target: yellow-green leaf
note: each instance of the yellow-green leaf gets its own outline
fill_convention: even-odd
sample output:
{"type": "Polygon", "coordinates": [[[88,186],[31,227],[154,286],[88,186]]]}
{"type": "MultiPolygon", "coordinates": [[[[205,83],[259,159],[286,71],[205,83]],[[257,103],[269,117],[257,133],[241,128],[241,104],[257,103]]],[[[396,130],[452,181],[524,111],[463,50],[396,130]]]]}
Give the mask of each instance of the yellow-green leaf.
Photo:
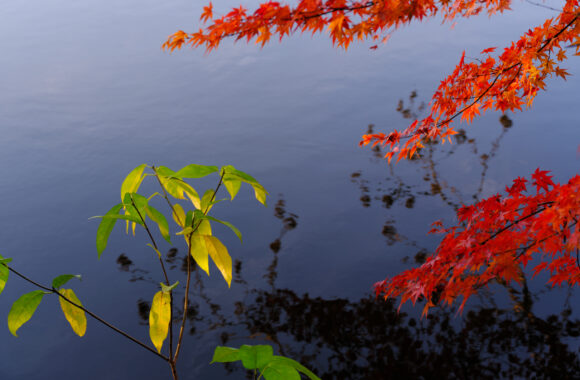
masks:
{"type": "Polygon", "coordinates": [[[210,256],[222,274],[229,287],[231,286],[232,276],[232,261],[230,256],[226,248],[216,237],[204,235],[204,239],[206,244],[207,250],[210,256]]]}
{"type": "Polygon", "coordinates": [[[9,276],[9,270],[7,264],[11,259],[4,259],[0,254],[0,260],[2,260],[2,263],[0,263],[0,293],[2,293],[4,289],[9,276]]]}
{"type": "Polygon", "coordinates": [[[194,233],[190,240],[191,241],[190,250],[192,256],[195,261],[199,267],[205,271],[209,277],[209,265],[208,250],[206,246],[205,240],[202,235],[198,233],[194,233]]]}
{"type": "Polygon", "coordinates": [[[180,182],[180,188],[184,190],[186,194],[190,199],[192,203],[195,207],[199,209],[201,207],[200,202],[200,198],[196,190],[188,184],[184,182],[180,182]]]}
{"type": "Polygon", "coordinates": [[[233,200],[239,191],[241,186],[241,180],[238,179],[234,176],[229,175],[225,174],[223,178],[223,182],[227,190],[231,197],[232,202],[233,200]]]}
{"type": "Polygon", "coordinates": [[[212,231],[210,223],[208,220],[202,220],[197,230],[201,235],[212,235],[212,231]]]}
{"type": "MultiPolygon", "coordinates": [[[[81,337],[85,335],[87,324],[86,316],[84,311],[74,306],[70,303],[65,300],[61,297],[59,297],[60,305],[65,317],[69,323],[71,327],[76,334],[81,337]]],[[[82,304],[72,289],[60,289],[59,292],[65,297],[77,305],[82,306],[82,304]]]]}
{"type": "Polygon", "coordinates": [[[174,211],[172,215],[174,220],[176,224],[183,228],[184,226],[185,218],[185,214],[184,210],[180,204],[176,204],[174,205],[173,206],[173,211],[174,211]]]}
{"type": "Polygon", "coordinates": [[[45,293],[40,290],[36,290],[23,295],[14,302],[8,315],[7,321],[10,332],[15,336],[18,329],[31,318],[41,301],[45,293]]]}
{"type": "Polygon", "coordinates": [[[252,184],[252,186],[254,190],[256,199],[265,206],[266,206],[266,197],[268,193],[261,185],[257,184],[252,184]]]}
{"type": "MultiPolygon", "coordinates": [[[[108,239],[116,223],[117,219],[113,218],[103,218],[100,223],[97,231],[96,242],[97,249],[99,258],[107,245],[108,239]]],[[[107,216],[114,215],[118,215],[123,206],[121,203],[116,205],[112,208],[106,213],[107,216]]]]}
{"type": "Polygon", "coordinates": [[[219,170],[216,166],[208,166],[193,164],[191,164],[179,170],[176,174],[177,177],[182,178],[200,178],[206,176],[219,170]]]}
{"type": "Polygon", "coordinates": [[[148,204],[145,209],[147,216],[157,224],[161,234],[166,241],[171,245],[171,241],[170,239],[168,223],[164,215],[152,206],[148,204]]]}
{"type": "Polygon", "coordinates": [[[143,172],[146,167],[146,164],[141,164],[131,171],[124,180],[121,187],[121,200],[123,200],[126,193],[136,193],[143,179],[143,172]]]}
{"type": "Polygon", "coordinates": [[[161,352],[162,345],[168,334],[168,332],[171,314],[170,302],[171,296],[169,292],[158,291],[154,296],[150,310],[149,321],[149,331],[151,340],[158,352],[161,352]]]}
{"type": "Polygon", "coordinates": [[[204,194],[201,200],[200,208],[199,209],[203,212],[207,214],[211,209],[213,206],[211,203],[215,195],[215,191],[212,189],[208,189],[204,194]]]}

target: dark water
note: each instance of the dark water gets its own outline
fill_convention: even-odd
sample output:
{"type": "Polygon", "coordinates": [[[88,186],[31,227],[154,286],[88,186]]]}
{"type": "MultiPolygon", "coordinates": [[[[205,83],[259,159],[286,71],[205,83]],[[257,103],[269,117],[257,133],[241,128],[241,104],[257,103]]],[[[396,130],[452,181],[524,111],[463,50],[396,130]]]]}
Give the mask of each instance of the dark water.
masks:
{"type": "MultiPolygon", "coordinates": [[[[574,378],[580,374],[578,293],[566,288],[552,290],[545,287],[545,278],[530,279],[524,289],[494,288],[471,301],[463,317],[450,310],[436,310],[429,319],[418,319],[418,310],[406,306],[398,316],[395,304],[373,300],[371,284],[414,265],[438,243],[436,237],[425,236],[431,222],[440,218],[451,224],[456,206],[499,192],[516,176],[529,176],[538,166],[552,171],[558,181],[565,181],[578,171],[577,93],[578,79],[552,80],[530,110],[499,121],[501,114],[491,113],[465,128],[454,145],[429,146],[424,159],[388,166],[377,151],[357,148],[358,138],[374,124],[374,132],[405,128],[412,116],[424,113],[421,106],[458,60],[463,48],[472,56],[488,46],[502,46],[551,14],[526,3],[514,4],[515,11],[505,16],[462,21],[452,30],[436,21],[410,26],[395,34],[388,45],[372,52],[365,43],[345,52],[333,49],[326,38],[302,36],[261,49],[253,45],[229,44],[208,56],[197,50],[167,54],[159,49],[166,36],[178,29],[193,30],[202,4],[183,1],[140,1],[110,2],[31,1],[0,3],[0,88],[0,162],[0,255],[14,258],[13,266],[45,284],[60,273],[82,273],[83,279],[74,289],[87,307],[147,342],[147,307],[162,277],[142,232],[128,238],[120,228],[113,232],[108,249],[98,261],[94,241],[98,222],[86,218],[103,213],[118,201],[120,183],[129,170],[143,162],[179,168],[189,163],[233,165],[254,175],[270,191],[269,208],[260,207],[246,188],[235,202],[216,205],[215,215],[240,227],[245,238],[242,246],[228,230],[215,229],[236,261],[236,277],[230,290],[214,267],[210,279],[201,272],[192,291],[193,303],[179,369],[183,379],[245,378],[239,366],[208,365],[215,345],[272,344],[276,351],[299,360],[326,379],[524,377],[574,378]]],[[[169,378],[167,364],[91,320],[85,338],[75,337],[62,315],[55,299],[47,296],[30,322],[13,338],[7,328],[0,330],[1,379],[132,379],[169,378]]],[[[4,320],[14,299],[33,288],[12,276],[0,301],[0,315],[4,320]]],[[[184,247],[178,244],[167,258],[171,278],[182,278],[184,247]]],[[[578,74],[578,59],[566,63],[571,73],[578,74]]],[[[234,4],[214,4],[224,9],[234,4]]]]}

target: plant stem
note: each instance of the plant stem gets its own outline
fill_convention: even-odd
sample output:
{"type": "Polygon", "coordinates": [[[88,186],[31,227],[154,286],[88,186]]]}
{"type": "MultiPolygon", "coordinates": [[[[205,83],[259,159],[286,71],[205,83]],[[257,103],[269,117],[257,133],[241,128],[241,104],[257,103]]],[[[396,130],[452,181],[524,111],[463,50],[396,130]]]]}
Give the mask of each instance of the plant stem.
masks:
{"type": "Polygon", "coordinates": [[[59,292],[58,290],[44,286],[27,277],[6,264],[1,263],[6,267],[14,274],[37,287],[42,289],[53,294],[55,294],[78,309],[82,310],[89,315],[99,322],[103,324],[118,333],[130,340],[146,349],[152,353],[166,361],[170,362],[170,358],[158,352],[132,336],[116,327],[111,324],[95,314],[84,307],[75,303],[59,292]]]}
{"type": "MultiPolygon", "coordinates": [[[[188,237],[187,269],[187,274],[186,287],[184,299],[183,315],[179,334],[174,357],[173,356],[173,361],[176,362],[179,355],[186,321],[187,313],[189,292],[191,276],[191,264],[190,259],[191,253],[192,237],[203,221],[203,220],[196,225],[188,237]]],[[[222,183],[225,172],[221,174],[219,181],[213,194],[204,212],[203,211],[204,215],[207,215],[209,208],[211,204],[214,200],[217,193],[222,183]]],[[[192,228],[195,222],[195,218],[193,218],[192,223],[192,228]]]]}
{"type": "MultiPolygon", "coordinates": [[[[173,357],[173,330],[172,326],[173,312],[173,300],[172,291],[170,291],[170,313],[169,336],[169,358],[173,357]]],[[[144,217],[142,216],[133,199],[131,195],[131,202],[141,220],[146,231],[157,253],[159,253],[159,250],[155,240],[152,235],[147,225],[144,217]]],[[[158,255],[159,260],[167,286],[171,285],[161,256],[158,255]]]]}

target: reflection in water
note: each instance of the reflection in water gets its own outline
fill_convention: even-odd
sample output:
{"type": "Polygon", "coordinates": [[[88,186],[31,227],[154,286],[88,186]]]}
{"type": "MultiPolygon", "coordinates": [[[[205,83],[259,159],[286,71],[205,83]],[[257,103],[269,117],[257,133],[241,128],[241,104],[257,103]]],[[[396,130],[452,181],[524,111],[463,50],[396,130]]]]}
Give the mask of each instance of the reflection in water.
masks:
{"type": "Polygon", "coordinates": [[[454,313],[440,310],[420,321],[403,313],[398,314],[393,302],[366,298],[353,302],[343,299],[326,300],[321,298],[310,298],[307,294],[300,296],[287,289],[278,289],[273,292],[256,291],[254,302],[236,314],[237,320],[253,337],[261,334],[277,344],[279,351],[318,371],[323,379],[444,378],[496,378],[500,377],[573,378],[580,372],[580,363],[577,353],[568,344],[580,335],[580,320],[570,320],[571,309],[541,319],[531,312],[531,302],[525,309],[505,310],[494,308],[482,308],[470,311],[460,319],[454,319],[454,313]]]}
{"type": "MultiPolygon", "coordinates": [[[[281,223],[280,233],[263,249],[270,252],[270,261],[262,277],[267,283],[260,285],[254,275],[251,280],[244,278],[242,261],[235,260],[233,280],[242,291],[220,303],[209,296],[204,284],[206,277],[192,262],[194,276],[186,318],[188,333],[198,338],[210,333],[218,344],[237,346],[244,343],[270,344],[281,354],[295,359],[312,369],[324,379],[449,378],[544,378],[573,379],[580,373],[580,358],[576,339],[580,336],[580,320],[572,317],[572,308],[568,299],[560,310],[543,316],[534,311],[534,304],[551,294],[549,289],[532,294],[525,283],[521,290],[502,284],[511,300],[508,306],[499,307],[490,291],[484,290],[477,295],[482,302],[457,319],[455,309],[436,309],[425,319],[417,319],[404,312],[398,313],[396,303],[369,297],[357,300],[316,298],[277,286],[279,255],[284,252],[284,236],[298,227],[298,215],[288,211],[284,197],[280,194],[274,208],[274,218],[281,223]]],[[[475,139],[462,130],[454,137],[456,143],[441,151],[438,144],[428,143],[412,163],[422,170],[423,183],[410,185],[389,165],[389,176],[376,186],[359,171],[350,174],[351,181],[360,187],[362,207],[370,207],[375,202],[391,212],[396,208],[409,211],[423,198],[439,199],[453,211],[466,199],[480,199],[489,163],[498,151],[502,139],[513,124],[505,114],[500,120],[504,129],[493,141],[489,150],[484,152],[479,148],[475,139]],[[448,184],[439,171],[440,162],[453,155],[458,147],[468,147],[470,154],[477,158],[480,166],[479,183],[473,194],[467,194],[448,184]]],[[[388,217],[381,231],[389,246],[402,245],[416,249],[412,260],[415,265],[424,263],[430,250],[398,231],[395,218],[388,217]]],[[[130,281],[145,281],[154,283],[148,271],[138,268],[126,254],[121,254],[117,261],[120,270],[131,275],[130,281]]],[[[163,257],[171,271],[188,272],[185,253],[173,248],[163,257]]],[[[417,93],[411,93],[407,107],[402,100],[398,108],[404,118],[415,118],[424,106],[416,106],[417,93]]],[[[142,324],[148,324],[149,302],[139,299],[136,308],[142,324]]],[[[225,370],[238,379],[244,371],[239,365],[224,365],[225,370]]],[[[180,300],[176,305],[175,324],[181,320],[184,311],[178,308],[184,303],[180,300]]],[[[376,147],[372,152],[377,161],[385,165],[380,148],[376,147]]],[[[183,299],[183,288],[174,290],[175,300],[183,299]]],[[[247,378],[253,378],[253,373],[245,372],[247,378]]],[[[412,261],[408,256],[403,261],[412,261]]]]}
{"type": "MultiPolygon", "coordinates": [[[[235,310],[227,315],[222,314],[219,306],[208,301],[201,285],[191,292],[193,298],[207,302],[211,310],[200,315],[196,306],[187,311],[189,334],[202,334],[212,331],[218,331],[222,344],[238,345],[240,340],[250,338],[272,344],[280,354],[294,358],[317,372],[323,379],[445,378],[546,378],[573,379],[580,370],[580,361],[573,342],[580,335],[580,320],[571,318],[572,310],[568,303],[560,313],[541,318],[533,313],[534,298],[526,287],[521,291],[509,288],[514,307],[503,309],[491,306],[482,306],[468,312],[460,318],[455,318],[455,310],[437,310],[422,321],[397,311],[397,307],[392,300],[386,302],[370,297],[358,300],[313,298],[307,294],[299,295],[289,289],[246,289],[244,296],[235,303],[235,310]]],[[[148,303],[139,301],[139,312],[143,320],[147,321],[148,303]]],[[[226,366],[228,372],[241,372],[240,366],[226,366]]],[[[489,297],[488,302],[493,304],[493,299],[489,297]]],[[[272,264],[267,271],[274,270],[272,264]]]]}
{"type": "MultiPolygon", "coordinates": [[[[523,290],[507,287],[512,303],[510,307],[499,309],[490,293],[480,293],[481,305],[456,318],[456,310],[437,309],[425,319],[417,319],[403,312],[399,313],[393,300],[385,301],[369,297],[357,300],[313,298],[306,294],[300,295],[290,289],[278,289],[276,285],[278,256],[282,246],[281,242],[277,249],[271,249],[273,256],[264,276],[267,280],[269,289],[252,288],[243,277],[242,261],[234,263],[234,281],[245,290],[233,304],[223,306],[211,300],[204,288],[204,276],[194,267],[195,283],[191,290],[191,305],[187,311],[188,331],[190,335],[219,334],[219,344],[236,346],[247,341],[270,344],[281,354],[295,359],[314,370],[324,379],[447,378],[546,378],[573,379],[580,373],[580,360],[575,341],[580,335],[580,319],[572,319],[572,309],[568,299],[560,312],[545,316],[536,315],[533,310],[534,303],[540,296],[531,294],[524,282],[523,290]]],[[[281,195],[275,209],[275,217],[282,222],[281,234],[274,241],[281,241],[285,234],[296,227],[297,215],[287,212],[281,195]]],[[[149,302],[138,300],[138,313],[143,325],[148,322],[149,302]]],[[[226,365],[224,370],[238,378],[244,371],[240,366],[226,365]]],[[[174,250],[164,258],[167,262],[186,259],[174,250]]],[[[417,263],[424,261],[428,251],[419,251],[413,260],[417,263]]],[[[183,311],[178,309],[174,321],[178,324],[183,311]]],[[[247,378],[253,378],[253,373],[247,372],[247,378]]],[[[186,267],[173,268],[185,271],[186,267]]],[[[131,261],[125,256],[125,262],[131,261]]]]}
{"type": "MultiPolygon", "coordinates": [[[[465,130],[459,129],[457,134],[453,136],[455,144],[442,146],[439,142],[427,140],[423,142],[425,147],[419,150],[409,162],[413,165],[417,165],[422,172],[421,177],[427,184],[426,188],[415,184],[407,184],[403,178],[396,173],[396,164],[387,165],[380,144],[372,147],[371,152],[376,163],[387,166],[389,172],[387,177],[373,186],[368,179],[364,178],[361,170],[351,173],[351,181],[358,186],[361,194],[360,199],[362,206],[366,208],[370,207],[373,200],[380,201],[383,207],[388,209],[397,204],[409,209],[415,208],[416,198],[438,197],[455,212],[463,204],[470,203],[469,198],[473,201],[479,201],[482,195],[490,161],[495,157],[499,150],[501,142],[514,123],[505,113],[499,120],[503,127],[500,133],[491,143],[490,149],[484,153],[478,145],[476,139],[468,136],[465,130]],[[478,185],[473,194],[468,194],[451,185],[443,178],[439,168],[445,160],[457,153],[462,147],[468,147],[468,151],[477,161],[481,168],[478,180],[478,185]]],[[[425,108],[425,103],[416,104],[418,95],[416,91],[412,91],[406,104],[401,98],[396,109],[404,119],[418,119],[425,108]]],[[[386,238],[388,246],[400,241],[417,246],[416,242],[411,241],[398,233],[393,220],[387,220],[383,226],[382,233],[386,238]]],[[[374,124],[369,124],[367,134],[374,133],[374,124]]]]}

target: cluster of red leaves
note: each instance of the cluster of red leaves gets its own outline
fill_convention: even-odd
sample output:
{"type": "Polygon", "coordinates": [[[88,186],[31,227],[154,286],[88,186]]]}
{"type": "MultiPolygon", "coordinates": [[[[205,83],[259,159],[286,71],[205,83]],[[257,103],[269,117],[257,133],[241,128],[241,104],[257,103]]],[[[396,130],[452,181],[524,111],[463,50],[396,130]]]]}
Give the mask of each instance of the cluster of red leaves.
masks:
{"type": "Polygon", "coordinates": [[[457,118],[470,122],[477,116],[490,109],[505,111],[521,110],[523,105],[530,106],[539,90],[545,88],[546,77],[559,76],[565,79],[568,73],[557,64],[566,59],[566,46],[576,45],[575,55],[580,55],[580,21],[580,9],[578,0],[567,0],[561,12],[557,17],[548,19],[541,25],[529,30],[520,39],[504,49],[495,59],[492,55],[496,48],[489,48],[482,51],[484,57],[475,62],[466,62],[464,53],[452,74],[442,81],[432,98],[430,114],[422,120],[416,120],[403,132],[395,131],[386,135],[382,133],[363,135],[360,145],[380,144],[389,148],[385,156],[390,161],[394,155],[398,153],[397,160],[412,157],[416,150],[422,147],[421,140],[425,138],[444,141],[456,133],[450,124],[457,118]]]}
{"type": "Polygon", "coordinates": [[[532,183],[535,188],[535,194],[526,193],[526,179],[517,178],[511,187],[506,187],[506,196],[495,195],[470,206],[465,206],[457,211],[458,225],[445,229],[439,221],[435,223],[431,233],[441,233],[445,235],[434,253],[422,266],[408,270],[375,284],[376,296],[391,297],[401,297],[401,305],[409,300],[414,304],[419,300],[426,300],[424,312],[439,303],[451,305],[458,297],[462,297],[461,311],[468,298],[480,288],[493,281],[504,283],[521,282],[524,269],[531,260],[534,264],[533,276],[546,269],[550,272],[549,282],[552,286],[567,283],[571,285],[580,285],[580,263],[577,256],[580,245],[580,175],[575,176],[565,185],[553,183],[547,171],[537,169],[532,175],[532,183]]]}
{"type": "MultiPolygon", "coordinates": [[[[469,122],[476,116],[490,109],[505,111],[521,110],[522,105],[530,106],[539,90],[544,89],[546,77],[555,75],[565,79],[568,73],[557,64],[566,59],[566,46],[576,44],[576,55],[580,55],[580,13],[579,0],[567,0],[558,16],[546,20],[542,25],[530,30],[495,58],[492,54],[496,48],[487,48],[481,54],[485,56],[476,62],[465,62],[465,52],[452,74],[443,80],[432,98],[430,115],[421,120],[417,120],[402,132],[383,133],[363,135],[360,145],[381,144],[388,147],[386,157],[390,160],[398,153],[398,160],[411,157],[422,146],[421,142],[424,138],[444,140],[456,133],[450,124],[458,117],[469,122]]],[[[194,47],[206,46],[207,52],[217,48],[224,39],[232,37],[238,40],[254,40],[263,46],[275,35],[281,39],[298,31],[316,33],[328,30],[334,44],[346,49],[354,40],[387,38],[389,31],[412,21],[440,15],[446,21],[479,14],[485,9],[489,15],[509,9],[511,0],[395,0],[391,1],[379,0],[366,1],[346,0],[300,0],[297,5],[292,6],[273,1],[264,2],[252,13],[241,6],[220,17],[214,17],[212,3],[205,7],[200,19],[210,24],[205,28],[193,33],[179,31],[170,36],[162,47],[172,51],[186,45],[194,47]]]]}
{"type": "MultiPolygon", "coordinates": [[[[579,249],[580,177],[576,176],[565,185],[554,184],[547,172],[538,170],[532,176],[536,194],[526,195],[526,179],[517,178],[505,197],[497,195],[470,206],[463,207],[458,213],[459,225],[446,229],[436,224],[432,231],[446,234],[435,253],[422,266],[376,284],[377,295],[388,297],[401,296],[401,303],[426,299],[425,312],[439,302],[450,303],[463,296],[463,304],[479,288],[494,280],[506,282],[520,281],[523,267],[536,255],[534,275],[543,270],[551,271],[550,282],[554,285],[566,282],[572,285],[580,283],[580,262],[570,255],[579,249]]],[[[364,135],[360,145],[381,144],[387,148],[386,158],[390,160],[398,153],[397,160],[412,157],[425,139],[443,141],[456,133],[450,123],[459,118],[468,122],[488,110],[515,111],[531,105],[538,91],[545,88],[547,77],[559,76],[565,79],[568,73],[558,65],[566,59],[566,47],[575,46],[575,55],[580,55],[580,0],[567,0],[557,16],[530,30],[496,56],[494,47],[481,51],[483,57],[475,62],[467,62],[464,53],[452,74],[443,80],[433,96],[429,115],[421,120],[415,120],[405,131],[364,135]]],[[[334,44],[346,49],[355,40],[385,40],[391,31],[407,23],[438,15],[446,21],[479,14],[485,9],[489,15],[509,9],[511,0],[326,0],[300,0],[294,7],[273,1],[262,3],[253,13],[241,6],[221,17],[214,17],[211,3],[204,8],[201,18],[209,26],[194,33],[176,32],[163,44],[163,48],[173,51],[187,45],[214,50],[226,38],[251,41],[264,45],[275,35],[280,39],[297,32],[319,33],[328,30],[334,44]]]]}
{"type": "Polygon", "coordinates": [[[269,41],[273,35],[277,35],[280,40],[298,31],[315,33],[322,32],[327,29],[334,43],[346,49],[354,39],[362,40],[370,38],[377,40],[392,28],[396,28],[415,19],[420,20],[440,14],[448,21],[458,17],[467,17],[478,14],[485,9],[491,14],[509,9],[510,0],[463,0],[459,1],[407,0],[386,1],[382,0],[364,1],[342,0],[300,0],[297,5],[292,6],[273,1],[264,2],[251,14],[243,7],[236,8],[222,17],[214,18],[212,3],[204,8],[201,18],[203,22],[211,21],[209,26],[194,33],[179,31],[170,36],[163,47],[171,50],[178,49],[187,43],[194,47],[205,46],[208,51],[216,49],[224,38],[233,37],[237,40],[245,39],[249,41],[254,39],[263,45],[269,41]]]}

